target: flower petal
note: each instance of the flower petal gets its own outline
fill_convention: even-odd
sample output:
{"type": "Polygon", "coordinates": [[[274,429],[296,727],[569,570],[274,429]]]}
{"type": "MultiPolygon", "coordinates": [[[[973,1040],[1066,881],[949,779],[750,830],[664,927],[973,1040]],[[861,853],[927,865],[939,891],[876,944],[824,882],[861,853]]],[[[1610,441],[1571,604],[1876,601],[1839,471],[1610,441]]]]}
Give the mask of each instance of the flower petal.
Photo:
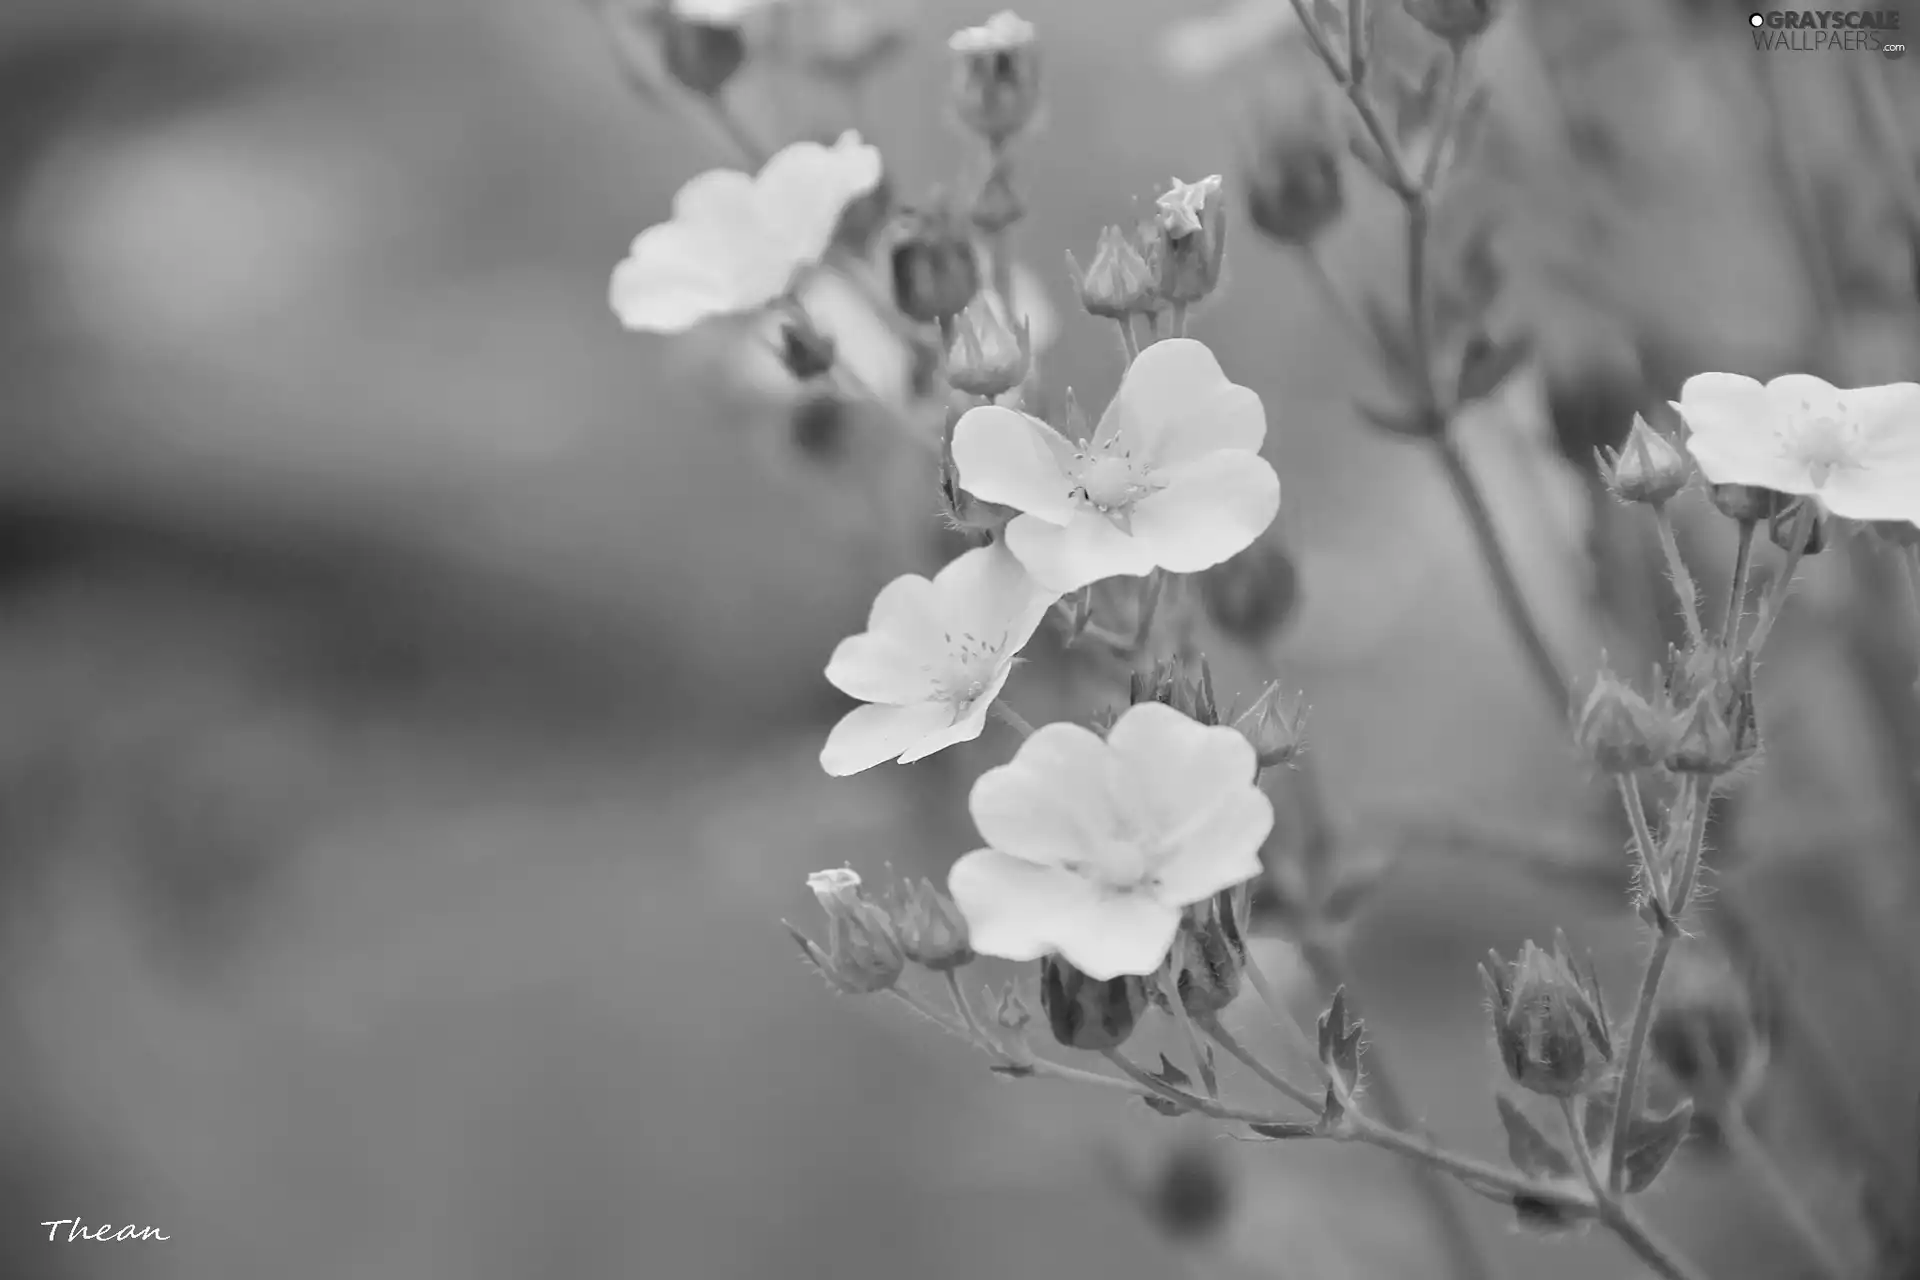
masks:
{"type": "Polygon", "coordinates": [[[1272,523],[1279,509],[1280,489],[1277,473],[1260,455],[1238,450],[1221,450],[1201,457],[1159,477],[1167,487],[1135,504],[1132,520],[1133,539],[1148,545],[1156,564],[1173,572],[1192,573],[1217,565],[1252,544],[1272,523]]]}
{"type": "Polygon", "coordinates": [[[950,727],[951,711],[943,705],[921,704],[910,706],[860,706],[843,717],[831,732],[819,758],[823,769],[832,776],[845,776],[858,773],[913,750],[923,740],[950,727]]]}
{"type": "Polygon", "coordinates": [[[1064,917],[1056,931],[1055,948],[1067,961],[1094,979],[1105,981],[1124,975],[1149,975],[1165,960],[1171,948],[1182,913],[1149,893],[1109,895],[1088,912],[1064,917]]]}
{"type": "Polygon", "coordinates": [[[906,643],[898,633],[868,632],[843,639],[835,648],[825,669],[825,677],[835,688],[860,701],[900,706],[927,701],[933,689],[927,650],[906,643]]]}
{"type": "Polygon", "coordinates": [[[1792,427],[1781,409],[1781,403],[1754,379],[1726,373],[1705,373],[1690,377],[1682,387],[1680,399],[1672,404],[1690,429],[1687,445],[1706,479],[1713,484],[1746,484],[1794,493],[1810,493],[1814,487],[1808,469],[1789,449],[1792,427]]]}
{"type": "Polygon", "coordinates": [[[1181,839],[1158,869],[1160,900],[1177,907],[1202,901],[1211,895],[1263,875],[1264,869],[1259,852],[1274,826],[1275,814],[1271,799],[1251,783],[1230,793],[1181,831],[1181,839]]]}
{"type": "Polygon", "coordinates": [[[898,757],[899,763],[910,764],[957,744],[977,739],[983,731],[991,705],[1006,682],[1010,667],[1003,667],[979,697],[965,709],[956,709],[946,704],[939,704],[953,723],[928,735],[898,757]]]}
{"type": "Polygon", "coordinates": [[[1782,416],[1790,421],[1795,418],[1840,417],[1844,412],[1843,392],[1830,383],[1813,375],[1796,373],[1778,376],[1766,384],[1765,391],[1782,416]]]}
{"type": "Polygon", "coordinates": [[[1836,469],[1821,492],[1822,501],[1838,516],[1865,521],[1894,520],[1920,524],[1920,384],[1908,382],[1850,390],[1842,394],[1857,431],[1857,467],[1836,469]]]}
{"type": "Polygon", "coordinates": [[[1033,577],[1047,589],[1062,595],[1103,579],[1116,576],[1143,576],[1157,567],[1154,550],[1146,540],[1120,532],[1108,519],[1080,510],[1064,528],[1029,515],[1016,516],[1006,528],[1006,544],[1033,577]]]}
{"type": "Polygon", "coordinates": [[[727,251],[701,227],[672,221],[649,228],[634,239],[628,256],[616,266],[611,278],[609,299],[612,309],[626,329],[660,333],[680,333],[710,318],[752,308],[740,306],[740,292],[727,266],[727,251]]]}
{"type": "Polygon", "coordinates": [[[933,582],[946,633],[989,645],[1009,659],[1025,647],[1059,594],[1041,587],[1004,543],[964,552],[939,571],[933,582]]]}
{"type": "Polygon", "coordinates": [[[1119,434],[1133,454],[1160,468],[1173,468],[1220,449],[1259,451],[1267,435],[1264,409],[1257,393],[1229,381],[1211,350],[1198,340],[1177,338],[1153,343],[1134,360],[1100,422],[1094,439],[1103,442],[1119,434]]]}
{"type": "Polygon", "coordinates": [[[1258,757],[1248,740],[1232,727],[1203,725],[1164,703],[1141,703],[1122,714],[1107,735],[1107,745],[1119,762],[1124,795],[1143,809],[1153,831],[1163,834],[1175,832],[1237,791],[1254,790],[1258,757]]]}
{"type": "Polygon", "coordinates": [[[879,149],[862,143],[858,132],[846,131],[832,147],[808,140],[790,144],[768,160],[754,181],[755,200],[761,217],[788,258],[797,266],[819,260],[830,245],[849,202],[874,190],[881,178],[882,162],[879,149]]]}
{"type": "Polygon", "coordinates": [[[1119,879],[1137,878],[1139,868],[1123,865],[1138,854],[1118,849],[1111,835],[1115,828],[1114,760],[1105,742],[1088,728],[1058,721],[1040,728],[1020,746],[1012,761],[982,773],[969,794],[969,810],[983,839],[991,846],[1013,856],[1039,865],[1113,870],[1119,879]]]}
{"type": "Polygon", "coordinates": [[[1002,503],[1058,526],[1072,519],[1077,507],[1071,496],[1073,485],[1063,470],[1061,460],[1074,447],[1043,421],[1001,406],[980,406],[966,412],[956,426],[952,443],[952,456],[961,487],[978,499],[1002,503]]]}
{"type": "Polygon", "coordinates": [[[1043,866],[991,848],[973,851],[957,860],[948,875],[948,888],[968,927],[970,945],[980,954],[1018,961],[1031,961],[1056,950],[1062,922],[1092,911],[1101,891],[1093,882],[1054,866],[1043,866]]]}

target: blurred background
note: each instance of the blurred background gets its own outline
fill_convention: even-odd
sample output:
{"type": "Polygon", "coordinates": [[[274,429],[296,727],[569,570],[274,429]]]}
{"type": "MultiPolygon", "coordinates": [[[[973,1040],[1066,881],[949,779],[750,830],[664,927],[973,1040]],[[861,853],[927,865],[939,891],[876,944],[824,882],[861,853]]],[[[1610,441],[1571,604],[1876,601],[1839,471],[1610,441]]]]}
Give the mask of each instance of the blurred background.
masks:
{"type": "MultiPolygon", "coordinates": [[[[920,766],[828,780],[815,757],[840,705],[819,672],[882,581],[924,559],[916,534],[847,518],[863,474],[795,446],[793,407],[703,346],[623,333],[606,308],[607,272],[689,175],[733,159],[718,137],[631,94],[593,11],[569,0],[10,0],[0,15],[0,1023],[1,1273],[66,1278],[922,1277],[1431,1277],[1437,1264],[1402,1167],[1369,1149],[1234,1145],[1107,1098],[999,1080],[932,1028],[821,989],[778,924],[812,922],[805,872],[840,863],[936,875],[971,844],[965,784],[1012,748],[1004,730],[920,766]],[[1228,1191],[1224,1215],[1192,1210],[1168,1161],[1195,1140],[1228,1191]],[[157,1226],[167,1242],[48,1243],[45,1220],[157,1226]]],[[[1664,591],[1630,519],[1592,501],[1591,452],[1695,370],[1817,371],[1847,385],[1920,376],[1912,205],[1920,60],[1755,53],[1741,6],[1704,0],[1530,0],[1488,35],[1489,139],[1442,206],[1440,240],[1499,210],[1512,313],[1541,353],[1462,435],[1565,664],[1584,681],[1603,645],[1635,672],[1659,654],[1644,622],[1664,591]]],[[[1312,702],[1311,750],[1337,817],[1476,815],[1503,838],[1410,844],[1350,940],[1357,987],[1420,1115],[1449,1143],[1501,1157],[1475,961],[1564,923],[1627,1005],[1640,945],[1624,907],[1617,835],[1529,678],[1431,456],[1367,429],[1351,404],[1379,381],[1299,257],[1237,230],[1227,291],[1195,328],[1267,403],[1300,608],[1272,655],[1216,654],[1222,694],[1246,700],[1277,667],[1312,702]]],[[[1774,750],[1729,833],[1719,906],[1744,902],[1730,940],[1804,1017],[1780,1043],[1760,1118],[1835,1231],[1865,1240],[1861,1182],[1915,1206],[1914,864],[1920,848],[1912,629],[1876,559],[1844,548],[1816,560],[1762,694],[1774,750]],[[1838,1061],[1881,1152],[1801,1085],[1838,1061]]],[[[1247,102],[1309,81],[1300,52],[1208,36],[1209,8],[1153,0],[1028,0],[1047,52],[1048,120],[1023,147],[1021,250],[1062,318],[1044,382],[1098,406],[1119,378],[1110,332],[1079,315],[1060,263],[1166,182],[1248,164],[1247,102]]],[[[773,73],[733,85],[741,113],[787,139],[861,121],[907,194],[952,184],[964,149],[941,100],[946,35],[989,7],[927,0],[859,103],[773,73]]],[[[1717,1275],[1795,1276],[1797,1263],[1702,1137],[1650,1211],[1717,1275]]],[[[1348,213],[1318,247],[1342,287],[1394,296],[1399,215],[1350,164],[1348,213]]],[[[1511,1276],[1632,1274],[1612,1239],[1538,1240],[1479,1201],[1467,1209],[1511,1276]]],[[[1732,535],[1701,505],[1684,531],[1702,579],[1724,582],[1732,535]]],[[[1312,1012],[1312,978],[1279,935],[1261,952],[1312,1012]]]]}

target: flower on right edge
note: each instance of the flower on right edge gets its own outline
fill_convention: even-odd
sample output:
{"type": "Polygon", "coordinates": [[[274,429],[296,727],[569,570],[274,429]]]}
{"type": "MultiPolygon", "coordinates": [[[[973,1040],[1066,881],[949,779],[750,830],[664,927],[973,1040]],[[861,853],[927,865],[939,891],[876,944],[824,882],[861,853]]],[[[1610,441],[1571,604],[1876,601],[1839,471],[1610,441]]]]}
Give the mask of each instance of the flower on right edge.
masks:
{"type": "Polygon", "coordinates": [[[1067,593],[1110,576],[1144,576],[1156,569],[1190,574],[1213,567],[1245,549],[1271,524],[1278,512],[1281,484],[1261,452],[1266,433],[1265,411],[1256,392],[1229,381],[1210,349],[1196,340],[1176,338],[1153,343],[1134,360],[1090,438],[1076,442],[1041,420],[999,405],[969,409],[955,428],[952,451],[960,487],[981,500],[1006,505],[1020,512],[1006,527],[1006,545],[1036,579],[1054,592],[1067,593]]]}
{"type": "Polygon", "coordinates": [[[1862,521],[1898,521],[1920,525],[1920,383],[1907,382],[1844,390],[1808,374],[1787,374],[1765,383],[1728,373],[1702,373],[1687,380],[1674,406],[1691,431],[1687,444],[1707,481],[1717,485],[1738,484],[1814,498],[1835,516],[1862,521]]]}

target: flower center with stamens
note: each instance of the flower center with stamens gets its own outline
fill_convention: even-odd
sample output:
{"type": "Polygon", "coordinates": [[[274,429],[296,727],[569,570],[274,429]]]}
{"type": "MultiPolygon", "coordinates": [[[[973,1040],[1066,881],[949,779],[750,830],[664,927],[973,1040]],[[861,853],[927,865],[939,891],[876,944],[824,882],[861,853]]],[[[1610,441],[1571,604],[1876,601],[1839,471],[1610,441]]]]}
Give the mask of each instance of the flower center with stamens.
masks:
{"type": "Polygon", "coordinates": [[[1096,511],[1105,514],[1123,514],[1136,502],[1156,489],[1145,469],[1137,464],[1127,452],[1077,452],[1070,473],[1073,482],[1072,497],[1083,500],[1096,511]]]}
{"type": "Polygon", "coordinates": [[[933,701],[950,704],[957,715],[964,713],[987,691],[997,673],[1005,636],[981,638],[970,632],[945,635],[948,648],[948,660],[935,676],[933,701]]]}
{"type": "Polygon", "coordinates": [[[1800,434],[1797,451],[1815,487],[1824,487],[1834,471],[1859,466],[1854,447],[1854,433],[1849,422],[1838,416],[1820,416],[1809,423],[1800,434]]]}

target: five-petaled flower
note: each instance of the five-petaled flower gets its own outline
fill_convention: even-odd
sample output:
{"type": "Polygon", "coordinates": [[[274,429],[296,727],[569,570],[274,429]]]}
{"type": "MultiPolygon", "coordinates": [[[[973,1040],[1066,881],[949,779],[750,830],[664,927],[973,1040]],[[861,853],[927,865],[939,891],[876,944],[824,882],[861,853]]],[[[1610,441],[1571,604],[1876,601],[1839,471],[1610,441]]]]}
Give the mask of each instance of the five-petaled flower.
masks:
{"type": "Polygon", "coordinates": [[[1104,740],[1089,729],[1061,721],[1034,732],[1009,763],[982,774],[970,796],[970,812],[987,847],[963,856],[950,871],[949,888],[967,922],[975,952],[1024,962],[1054,952],[1096,980],[1150,973],[1167,957],[1185,907],[1261,874],[1258,851],[1275,820],[1271,803],[1255,784],[1256,762],[1253,747],[1233,728],[1204,726],[1161,703],[1142,703],[1125,711],[1104,740]]]}
{"type": "Polygon", "coordinates": [[[1815,498],[1834,515],[1864,521],[1904,521],[1920,524],[1920,382],[1841,390],[1812,375],[1788,374],[1764,383],[1727,373],[1703,373],[1688,379],[1675,406],[1691,431],[1687,444],[1709,483],[1746,485],[1815,498]]]}
{"type": "Polygon", "coordinates": [[[849,130],[832,147],[809,141],[794,143],[772,156],[755,176],[724,168],[708,171],[687,182],[675,197],[672,220],[643,230],[612,275],[609,301],[626,328],[661,333],[681,332],[709,318],[755,311],[786,294],[800,271],[818,262],[831,243],[848,203],[874,189],[881,177],[881,153],[849,130]]]}
{"type": "Polygon", "coordinates": [[[983,405],[967,412],[956,427],[952,451],[962,487],[977,498],[1018,509],[1006,532],[1007,545],[1040,583],[1061,594],[1114,575],[1142,576],[1157,568],[1187,574],[1210,568],[1247,547],[1271,524],[1279,508],[1279,477],[1259,453],[1267,431],[1264,410],[1256,393],[1228,380],[1208,347],[1191,339],[1167,339],[1150,346],[1134,361],[1090,439],[1076,443],[1042,421],[1009,408],[983,405]]]}
{"type": "Polygon", "coordinates": [[[1016,658],[1058,596],[1040,588],[1000,544],[963,553],[931,579],[905,574],[883,588],[873,603],[866,632],[841,641],[826,667],[827,680],[846,694],[871,704],[849,712],[831,732],[820,757],[823,769],[838,777],[860,772],[893,758],[906,764],[978,736],[1016,658]]]}

